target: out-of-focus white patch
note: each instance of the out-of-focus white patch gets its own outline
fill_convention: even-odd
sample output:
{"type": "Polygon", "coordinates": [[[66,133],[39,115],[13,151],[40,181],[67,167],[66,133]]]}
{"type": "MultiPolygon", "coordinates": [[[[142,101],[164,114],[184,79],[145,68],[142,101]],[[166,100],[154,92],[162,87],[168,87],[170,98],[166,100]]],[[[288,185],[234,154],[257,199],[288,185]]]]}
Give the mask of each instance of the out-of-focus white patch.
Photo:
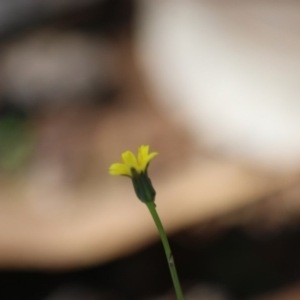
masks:
{"type": "Polygon", "coordinates": [[[195,1],[189,0],[181,1],[140,0],[137,27],[137,44],[138,56],[150,85],[165,110],[187,123],[196,140],[204,142],[209,148],[234,158],[245,160],[271,170],[300,170],[300,4],[296,1],[239,1],[235,0],[195,1]]]}

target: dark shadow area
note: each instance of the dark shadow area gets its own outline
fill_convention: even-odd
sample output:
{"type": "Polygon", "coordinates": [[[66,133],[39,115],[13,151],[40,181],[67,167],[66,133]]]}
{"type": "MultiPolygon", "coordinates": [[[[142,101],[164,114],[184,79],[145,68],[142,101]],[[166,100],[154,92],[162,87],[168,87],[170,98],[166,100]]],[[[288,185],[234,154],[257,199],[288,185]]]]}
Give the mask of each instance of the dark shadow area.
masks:
{"type": "MultiPolygon", "coordinates": [[[[267,236],[262,239],[252,238],[236,227],[217,238],[207,241],[185,238],[186,243],[179,242],[185,234],[181,234],[172,238],[171,242],[179,274],[185,290],[197,285],[204,284],[219,288],[230,295],[230,299],[248,299],[296,282],[300,277],[300,261],[299,257],[300,245],[299,239],[300,229],[282,232],[274,237],[267,236]]],[[[1,286],[0,295],[1,299],[25,299],[40,300],[60,293],[71,294],[77,289],[83,295],[81,299],[91,299],[86,297],[90,294],[94,295],[96,299],[143,299],[147,297],[163,294],[173,289],[162,247],[159,243],[131,256],[100,266],[65,272],[53,272],[26,270],[20,271],[1,271],[0,276],[1,286]]]]}

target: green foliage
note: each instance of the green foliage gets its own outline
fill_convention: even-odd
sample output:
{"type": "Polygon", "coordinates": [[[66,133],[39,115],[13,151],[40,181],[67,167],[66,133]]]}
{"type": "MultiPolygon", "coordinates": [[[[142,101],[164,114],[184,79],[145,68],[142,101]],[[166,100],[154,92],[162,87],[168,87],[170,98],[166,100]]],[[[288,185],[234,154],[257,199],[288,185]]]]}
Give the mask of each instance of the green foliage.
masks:
{"type": "Polygon", "coordinates": [[[27,119],[13,114],[8,114],[10,115],[5,115],[0,118],[0,171],[14,171],[20,169],[29,159],[32,153],[33,147],[33,136],[31,128],[27,119]]]}

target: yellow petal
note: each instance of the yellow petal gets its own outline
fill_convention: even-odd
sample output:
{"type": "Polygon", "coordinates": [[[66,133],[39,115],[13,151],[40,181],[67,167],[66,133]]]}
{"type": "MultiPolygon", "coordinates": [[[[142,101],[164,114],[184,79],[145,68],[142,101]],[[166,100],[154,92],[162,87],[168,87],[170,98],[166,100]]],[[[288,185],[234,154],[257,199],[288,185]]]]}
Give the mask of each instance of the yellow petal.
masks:
{"type": "Polygon", "coordinates": [[[137,161],[135,156],[131,151],[127,151],[123,153],[122,154],[122,158],[123,162],[129,169],[133,168],[137,169],[138,167],[137,161]]]}
{"type": "Polygon", "coordinates": [[[151,159],[157,155],[159,154],[157,152],[153,152],[149,154],[149,146],[147,145],[143,145],[139,147],[138,152],[138,163],[140,167],[141,171],[145,171],[146,168],[151,159]]]}
{"type": "Polygon", "coordinates": [[[143,145],[139,147],[138,152],[138,161],[140,165],[140,166],[144,165],[144,162],[145,160],[148,155],[149,150],[149,146],[147,145],[143,145]]]}
{"type": "Polygon", "coordinates": [[[112,175],[121,175],[130,176],[132,175],[130,169],[128,169],[126,165],[119,163],[115,163],[111,165],[109,169],[109,173],[112,175]]]}
{"type": "Polygon", "coordinates": [[[149,154],[146,159],[146,164],[148,164],[154,157],[158,155],[158,152],[153,152],[149,154]]]}

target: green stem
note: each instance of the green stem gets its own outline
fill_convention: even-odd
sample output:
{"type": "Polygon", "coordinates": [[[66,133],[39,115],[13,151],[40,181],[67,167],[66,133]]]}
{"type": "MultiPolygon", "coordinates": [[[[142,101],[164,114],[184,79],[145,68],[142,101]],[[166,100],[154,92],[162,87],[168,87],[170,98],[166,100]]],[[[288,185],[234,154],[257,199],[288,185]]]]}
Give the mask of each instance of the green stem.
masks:
{"type": "Polygon", "coordinates": [[[166,234],[160,219],[157,213],[155,203],[153,202],[146,202],[146,204],[153,218],[159,232],[161,239],[165,252],[169,267],[175,290],[177,296],[177,300],[184,300],[184,298],[182,292],[180,283],[178,277],[174,260],[170,247],[166,234]]]}

